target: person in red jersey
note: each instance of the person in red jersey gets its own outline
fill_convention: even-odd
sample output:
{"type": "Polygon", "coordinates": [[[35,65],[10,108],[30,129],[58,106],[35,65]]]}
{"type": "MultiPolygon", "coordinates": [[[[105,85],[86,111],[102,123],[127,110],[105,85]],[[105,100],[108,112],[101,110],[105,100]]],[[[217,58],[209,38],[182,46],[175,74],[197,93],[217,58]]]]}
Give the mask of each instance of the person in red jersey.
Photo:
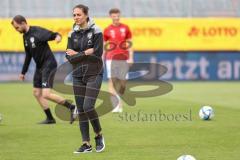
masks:
{"type": "Polygon", "coordinates": [[[116,8],[114,8],[109,11],[109,15],[112,20],[112,24],[107,27],[104,31],[105,51],[103,55],[103,59],[106,60],[107,78],[108,76],[109,82],[109,92],[112,94],[111,99],[114,108],[112,112],[121,112],[123,111],[120,96],[123,95],[126,87],[127,74],[129,70],[129,66],[133,63],[133,51],[131,47],[132,46],[131,37],[132,39],[132,34],[128,26],[129,25],[124,24],[120,22],[120,10],[116,8]],[[117,97],[117,101],[116,103],[116,98],[113,97],[117,97]]]}

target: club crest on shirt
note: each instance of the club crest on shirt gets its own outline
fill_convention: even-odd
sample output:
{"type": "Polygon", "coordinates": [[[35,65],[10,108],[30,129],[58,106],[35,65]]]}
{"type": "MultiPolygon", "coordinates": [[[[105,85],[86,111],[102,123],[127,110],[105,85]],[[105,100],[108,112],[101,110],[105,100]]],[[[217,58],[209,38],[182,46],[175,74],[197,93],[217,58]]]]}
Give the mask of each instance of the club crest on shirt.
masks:
{"type": "Polygon", "coordinates": [[[35,38],[34,37],[30,37],[30,41],[32,45],[32,48],[35,48],[36,46],[34,42],[35,42],[35,38]]]}
{"type": "Polygon", "coordinates": [[[78,41],[78,39],[76,38],[74,38],[74,42],[77,43],[78,41]]]}
{"type": "Polygon", "coordinates": [[[91,33],[90,31],[87,35],[88,39],[91,39],[93,35],[92,31],[91,33]]]}
{"type": "Polygon", "coordinates": [[[91,32],[90,31],[87,35],[88,41],[88,45],[92,45],[92,39],[93,33],[91,32]]]}
{"type": "Polygon", "coordinates": [[[114,30],[110,30],[110,36],[113,38],[115,38],[115,31],[114,30]]]}
{"type": "Polygon", "coordinates": [[[27,40],[25,40],[24,43],[27,48],[28,45],[27,40]]]}
{"type": "Polygon", "coordinates": [[[121,33],[125,33],[126,29],[124,28],[120,28],[120,31],[121,33]]]}

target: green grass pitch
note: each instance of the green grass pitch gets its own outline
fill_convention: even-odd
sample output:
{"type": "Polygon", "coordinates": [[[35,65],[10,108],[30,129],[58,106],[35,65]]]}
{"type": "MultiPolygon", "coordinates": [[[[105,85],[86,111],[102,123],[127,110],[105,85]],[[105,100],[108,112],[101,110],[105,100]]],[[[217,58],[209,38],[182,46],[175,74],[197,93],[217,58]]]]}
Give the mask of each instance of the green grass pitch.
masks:
{"type": "MultiPolygon", "coordinates": [[[[10,83],[4,83],[0,84],[0,112],[3,116],[3,120],[0,124],[0,160],[95,160],[93,159],[103,160],[176,160],[180,155],[187,154],[193,155],[198,160],[238,160],[240,156],[240,88],[240,82],[174,82],[172,91],[166,95],[150,98],[139,98],[135,107],[124,106],[124,114],[114,114],[110,113],[101,117],[101,121],[106,143],[106,148],[104,152],[100,153],[92,152],[94,153],[74,155],[73,151],[79,147],[81,143],[81,138],[77,122],[72,125],[57,118],[57,125],[37,125],[36,123],[45,117],[32,94],[32,84],[10,83]],[[209,105],[213,107],[215,111],[215,117],[210,121],[204,121],[199,119],[198,112],[202,105],[209,105]],[[160,112],[163,114],[170,115],[181,115],[186,117],[180,120],[164,119],[151,119],[147,116],[160,112]],[[140,117],[136,118],[140,112],[140,117]]],[[[92,144],[94,147],[94,136],[91,127],[91,134],[92,144]]],[[[54,110],[54,104],[50,103],[53,112],[54,110]]],[[[106,84],[104,84],[102,89],[106,90],[106,84]]],[[[69,95],[68,98],[73,98],[69,95]]]]}

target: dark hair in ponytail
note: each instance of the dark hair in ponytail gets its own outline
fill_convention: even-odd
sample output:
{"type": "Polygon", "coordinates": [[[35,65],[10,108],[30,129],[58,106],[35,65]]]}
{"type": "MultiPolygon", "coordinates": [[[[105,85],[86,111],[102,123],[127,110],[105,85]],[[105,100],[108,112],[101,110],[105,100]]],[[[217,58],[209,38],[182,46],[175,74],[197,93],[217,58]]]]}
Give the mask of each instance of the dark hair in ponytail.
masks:
{"type": "Polygon", "coordinates": [[[75,10],[73,9],[78,8],[82,10],[85,15],[88,15],[89,8],[86,6],[82,4],[79,4],[77,5],[72,9],[75,10]]]}

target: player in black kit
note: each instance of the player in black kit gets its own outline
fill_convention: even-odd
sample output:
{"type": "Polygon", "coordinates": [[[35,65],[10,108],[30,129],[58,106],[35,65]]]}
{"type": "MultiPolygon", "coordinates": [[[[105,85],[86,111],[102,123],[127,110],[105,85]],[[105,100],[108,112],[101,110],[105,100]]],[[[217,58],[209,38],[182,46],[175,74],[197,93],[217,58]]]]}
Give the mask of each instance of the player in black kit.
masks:
{"type": "Polygon", "coordinates": [[[70,110],[71,114],[70,123],[74,121],[73,113],[75,108],[75,106],[65,99],[60,96],[55,94],[50,91],[53,86],[53,81],[54,73],[57,67],[57,63],[53,54],[48,44],[48,41],[54,40],[58,43],[61,42],[61,36],[59,33],[53,32],[43,28],[36,26],[29,26],[26,21],[25,17],[21,16],[22,15],[18,15],[13,18],[12,22],[11,22],[13,26],[18,32],[23,34],[23,39],[26,55],[24,63],[21,73],[19,77],[21,81],[25,79],[25,75],[27,71],[32,58],[33,58],[36,64],[36,68],[33,80],[33,94],[44,111],[47,117],[44,121],[40,122],[40,124],[52,124],[56,123],[56,122],[52,115],[48,105],[48,100],[52,101],[58,104],[60,104],[66,107],[70,110]]]}

